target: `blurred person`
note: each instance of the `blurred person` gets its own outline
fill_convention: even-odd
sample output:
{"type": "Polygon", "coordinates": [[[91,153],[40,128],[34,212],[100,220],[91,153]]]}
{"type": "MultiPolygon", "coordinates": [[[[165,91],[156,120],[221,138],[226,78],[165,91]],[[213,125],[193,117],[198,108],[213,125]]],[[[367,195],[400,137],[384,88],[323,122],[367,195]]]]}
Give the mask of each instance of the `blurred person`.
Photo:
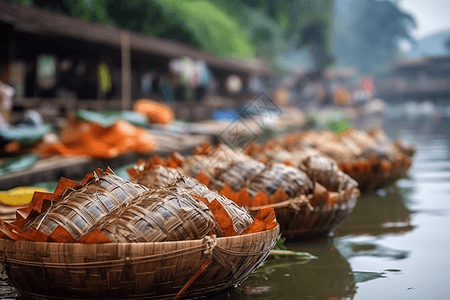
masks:
{"type": "Polygon", "coordinates": [[[207,93],[212,80],[212,75],[207,65],[204,61],[197,61],[196,64],[198,76],[198,82],[196,90],[196,100],[200,102],[200,101],[204,100],[205,97],[207,93]]]}
{"type": "Polygon", "coordinates": [[[141,78],[141,91],[144,96],[149,97],[151,93],[153,88],[154,72],[146,72],[141,78]]]}
{"type": "Polygon", "coordinates": [[[252,74],[254,75],[251,75],[249,80],[248,83],[248,89],[251,95],[255,96],[257,95],[264,90],[264,84],[260,77],[256,75],[252,74]]]}
{"type": "Polygon", "coordinates": [[[176,99],[174,87],[170,79],[168,74],[161,74],[159,81],[159,93],[162,97],[166,103],[174,103],[176,99]]]}
{"type": "Polygon", "coordinates": [[[1,111],[0,118],[1,116],[0,123],[1,125],[5,125],[9,124],[12,107],[13,106],[12,99],[15,93],[15,89],[8,85],[4,84],[0,81],[0,105],[1,111]]]}

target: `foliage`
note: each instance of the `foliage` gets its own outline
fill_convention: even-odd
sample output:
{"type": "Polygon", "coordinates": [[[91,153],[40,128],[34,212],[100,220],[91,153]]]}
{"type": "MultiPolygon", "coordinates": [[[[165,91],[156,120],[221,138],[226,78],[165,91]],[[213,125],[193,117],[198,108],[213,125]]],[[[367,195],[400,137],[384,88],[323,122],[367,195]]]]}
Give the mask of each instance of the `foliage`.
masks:
{"type": "Polygon", "coordinates": [[[446,51],[450,53],[450,37],[448,38],[444,41],[444,46],[446,50],[446,51]]]}
{"type": "Polygon", "coordinates": [[[132,0],[128,1],[114,0],[19,0],[19,1],[62,12],[85,19],[119,26],[143,33],[176,40],[218,54],[229,54],[244,57],[254,57],[256,52],[249,35],[234,18],[215,5],[212,1],[200,0],[193,1],[183,0],[132,0]]]}
{"type": "Polygon", "coordinates": [[[277,241],[277,242],[274,248],[270,253],[271,257],[278,259],[288,256],[293,257],[302,261],[307,262],[313,259],[319,258],[307,252],[300,252],[288,250],[288,249],[284,244],[286,240],[286,238],[284,238],[280,237],[277,241]]]}
{"type": "MultiPolygon", "coordinates": [[[[274,61],[284,61],[283,57],[290,53],[295,53],[300,49],[309,48],[313,55],[313,65],[319,69],[331,64],[333,60],[331,53],[331,40],[332,0],[318,0],[314,1],[308,0],[245,0],[241,1],[235,0],[212,0],[219,6],[233,15],[237,16],[241,23],[250,33],[253,42],[258,49],[258,54],[274,61]]],[[[277,67],[284,67],[282,64],[277,67]]]]}
{"type": "Polygon", "coordinates": [[[255,56],[255,51],[248,34],[240,26],[238,22],[218,7],[213,3],[208,1],[158,0],[135,0],[131,1],[109,0],[107,6],[107,13],[113,17],[119,25],[138,31],[165,38],[170,38],[199,47],[203,49],[211,52],[220,54],[224,53],[235,54],[246,57],[251,57],[255,56]]]}
{"type": "Polygon", "coordinates": [[[286,240],[286,238],[282,237],[280,237],[277,241],[275,246],[274,249],[275,250],[287,250],[287,248],[284,244],[286,240]]]}
{"type": "Polygon", "coordinates": [[[362,73],[367,74],[372,74],[383,68],[391,61],[398,57],[399,49],[399,42],[402,40],[407,40],[414,44],[414,40],[409,32],[415,27],[415,21],[412,16],[404,12],[399,8],[397,3],[390,1],[364,0],[354,3],[348,0],[338,0],[337,5],[346,8],[337,8],[337,15],[335,51],[340,59],[340,64],[357,66],[362,73]]]}
{"type": "Polygon", "coordinates": [[[261,11],[252,9],[246,9],[244,20],[246,30],[249,32],[252,39],[252,43],[257,47],[258,56],[272,59],[287,49],[287,40],[283,37],[284,31],[282,26],[268,16],[268,15],[261,11]]]}
{"type": "Polygon", "coordinates": [[[330,54],[331,38],[331,0],[278,0],[131,0],[127,1],[113,0],[11,0],[56,10],[85,19],[123,27],[135,31],[175,40],[218,54],[226,54],[244,57],[259,57],[274,61],[289,50],[295,50],[307,46],[313,49],[315,65],[320,68],[331,63],[333,58],[330,54]]]}

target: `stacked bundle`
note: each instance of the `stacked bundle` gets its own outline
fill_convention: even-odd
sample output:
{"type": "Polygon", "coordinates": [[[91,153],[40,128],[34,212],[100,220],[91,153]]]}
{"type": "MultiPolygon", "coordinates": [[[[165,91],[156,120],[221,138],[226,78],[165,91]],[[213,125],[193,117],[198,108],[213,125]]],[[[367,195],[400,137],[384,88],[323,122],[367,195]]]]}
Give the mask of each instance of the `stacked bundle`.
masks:
{"type": "Polygon", "coordinates": [[[273,210],[268,209],[256,215],[254,221],[243,208],[228,198],[213,191],[203,184],[194,178],[185,176],[180,170],[166,166],[167,164],[162,161],[157,162],[153,159],[148,162],[141,162],[129,170],[132,180],[147,187],[170,189],[176,188],[185,190],[186,193],[206,204],[211,210],[215,218],[220,223],[221,235],[230,236],[252,233],[275,228],[278,224],[275,219],[275,215],[270,213],[273,210]]]}
{"type": "Polygon", "coordinates": [[[310,131],[304,132],[286,137],[284,141],[279,143],[273,142],[288,151],[294,153],[300,151],[316,151],[336,161],[340,169],[358,182],[360,190],[364,192],[373,191],[386,186],[405,176],[407,171],[411,165],[411,158],[415,152],[415,147],[403,141],[393,141],[387,137],[385,133],[379,128],[374,128],[367,132],[359,130],[353,129],[348,130],[345,134],[340,135],[327,131],[320,132],[310,131]]]}
{"type": "Polygon", "coordinates": [[[17,211],[16,221],[8,224],[0,220],[0,260],[7,263],[7,273],[13,284],[30,296],[77,297],[83,296],[98,297],[116,297],[119,290],[122,297],[129,298],[150,294],[156,298],[163,296],[170,298],[182,294],[197,295],[222,289],[241,283],[266,257],[275,244],[279,230],[274,215],[259,215],[255,220],[247,213],[230,200],[213,192],[197,181],[187,178],[174,169],[158,167],[153,174],[161,184],[149,189],[140,184],[130,182],[118,177],[109,169],[105,172],[99,169],[85,177],[81,183],[62,178],[54,193],[36,192],[30,205],[17,211]],[[201,273],[200,279],[195,282],[195,288],[187,289],[201,273]],[[46,276],[40,275],[43,269],[46,276]],[[267,225],[261,228],[261,222],[267,225]]]}
{"type": "MultiPolygon", "coordinates": [[[[317,159],[302,161],[303,164],[292,166],[277,162],[265,157],[267,163],[260,162],[247,155],[238,153],[222,145],[214,148],[208,145],[204,145],[192,156],[184,159],[178,155],[173,155],[165,161],[153,158],[146,162],[141,161],[133,168],[129,170],[130,175],[138,182],[148,186],[162,177],[157,175],[162,165],[174,167],[178,166],[186,175],[196,178],[211,189],[232,200],[239,206],[246,207],[249,212],[257,217],[265,216],[274,208],[283,235],[289,238],[324,233],[328,233],[352,211],[359,193],[356,182],[339,170],[335,164],[327,164],[317,159]],[[154,179],[145,184],[138,178],[149,178],[150,173],[154,179]]],[[[262,157],[263,153],[256,151],[252,151],[254,155],[262,157]]],[[[172,171],[167,171],[165,178],[169,178],[172,171]]]]}
{"type": "MultiPolygon", "coordinates": [[[[276,167],[280,170],[278,176],[276,173],[268,174],[266,181],[278,182],[277,178],[284,178],[290,174],[295,174],[296,181],[302,182],[304,187],[300,194],[306,195],[312,210],[304,210],[302,215],[289,209],[277,210],[277,217],[280,223],[282,231],[286,237],[291,237],[324,233],[330,231],[350,214],[356,204],[356,200],[359,195],[358,183],[340,170],[334,161],[322,155],[314,149],[307,148],[290,152],[283,148],[277,143],[272,142],[264,146],[252,145],[246,149],[245,153],[254,158],[265,163],[272,168],[276,167]],[[288,229],[284,228],[282,218],[290,221],[288,229]]],[[[285,188],[286,192],[289,196],[289,190],[285,188]]]]}

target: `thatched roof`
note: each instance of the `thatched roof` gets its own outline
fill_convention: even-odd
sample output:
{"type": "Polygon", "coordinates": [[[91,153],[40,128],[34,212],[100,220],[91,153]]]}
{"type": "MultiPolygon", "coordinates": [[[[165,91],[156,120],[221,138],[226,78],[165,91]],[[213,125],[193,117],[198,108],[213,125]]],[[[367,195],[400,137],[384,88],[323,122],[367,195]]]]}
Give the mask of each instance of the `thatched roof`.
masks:
{"type": "MultiPolygon", "coordinates": [[[[121,44],[121,35],[124,29],[93,22],[40,8],[33,6],[27,6],[0,0],[0,21],[13,25],[16,31],[29,33],[44,36],[67,37],[92,43],[108,45],[114,47],[120,48],[121,44]]],[[[132,50],[144,53],[157,55],[169,58],[187,56],[196,60],[203,60],[212,68],[218,68],[234,72],[253,73],[263,75],[267,75],[272,72],[267,68],[263,62],[255,60],[251,62],[236,58],[231,57],[223,58],[211,54],[176,42],[150,36],[133,32],[130,32],[130,45],[132,50]]]]}

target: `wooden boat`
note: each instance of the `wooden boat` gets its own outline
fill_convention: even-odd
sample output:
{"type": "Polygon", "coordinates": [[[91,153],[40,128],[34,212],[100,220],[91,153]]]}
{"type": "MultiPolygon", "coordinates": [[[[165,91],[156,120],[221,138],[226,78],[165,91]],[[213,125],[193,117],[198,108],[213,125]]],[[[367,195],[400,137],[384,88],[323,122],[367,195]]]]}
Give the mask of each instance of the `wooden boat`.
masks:
{"type": "Polygon", "coordinates": [[[0,239],[0,262],[4,265],[10,283],[32,299],[71,299],[75,298],[108,299],[174,299],[187,283],[193,280],[188,289],[181,294],[182,298],[198,297],[220,291],[227,288],[240,285],[267,257],[279,237],[279,226],[270,230],[239,236],[216,238],[207,237],[199,240],[168,242],[91,244],[18,241],[0,239]],[[200,268],[205,268],[198,276],[200,268]]]}
{"type": "Polygon", "coordinates": [[[210,202],[207,188],[203,185],[195,188],[171,187],[149,190],[141,185],[132,183],[121,178],[108,169],[104,172],[99,168],[91,174],[86,175],[81,184],[67,179],[61,179],[54,193],[35,192],[30,205],[17,211],[17,220],[11,223],[0,221],[0,262],[4,267],[10,283],[31,299],[177,299],[181,297],[198,297],[239,285],[268,255],[279,237],[279,227],[274,215],[254,219],[229,199],[216,194],[210,202]],[[256,224],[265,221],[271,227],[255,228],[256,224]],[[204,201],[193,198],[204,196],[204,201]],[[235,217],[230,211],[240,215],[235,217]]]}
{"type": "Polygon", "coordinates": [[[307,152],[315,151],[336,161],[340,169],[358,182],[360,191],[366,193],[387,187],[407,175],[408,170],[412,164],[412,158],[416,150],[414,146],[402,140],[392,140],[379,128],[374,128],[366,132],[355,129],[350,129],[346,133],[339,135],[329,131],[318,132],[312,131],[307,131],[287,136],[282,142],[273,140],[261,147],[263,151],[275,145],[288,152],[296,152],[300,151],[307,152]]]}

